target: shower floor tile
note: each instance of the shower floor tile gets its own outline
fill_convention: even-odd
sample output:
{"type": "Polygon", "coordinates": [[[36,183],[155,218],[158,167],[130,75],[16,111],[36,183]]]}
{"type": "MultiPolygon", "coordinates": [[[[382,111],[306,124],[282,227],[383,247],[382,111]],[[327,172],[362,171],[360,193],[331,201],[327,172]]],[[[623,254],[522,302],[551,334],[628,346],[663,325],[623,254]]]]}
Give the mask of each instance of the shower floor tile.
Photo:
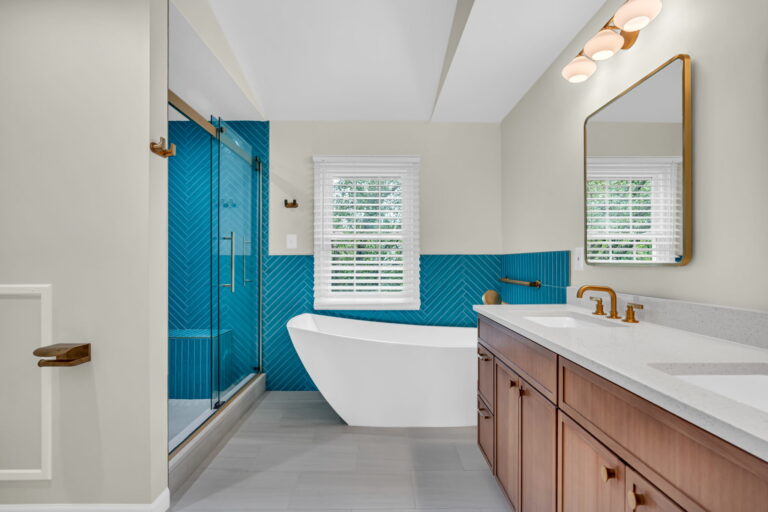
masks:
{"type": "Polygon", "coordinates": [[[168,433],[169,445],[169,451],[176,447],[180,443],[210,416],[213,412],[210,399],[168,399],[168,413],[169,429],[168,433]]]}
{"type": "Polygon", "coordinates": [[[374,510],[394,512],[505,512],[510,510],[476,446],[475,428],[418,429],[348,427],[334,412],[318,392],[267,392],[206,468],[202,468],[186,490],[173,497],[172,512],[300,511],[357,512],[374,510]]]}

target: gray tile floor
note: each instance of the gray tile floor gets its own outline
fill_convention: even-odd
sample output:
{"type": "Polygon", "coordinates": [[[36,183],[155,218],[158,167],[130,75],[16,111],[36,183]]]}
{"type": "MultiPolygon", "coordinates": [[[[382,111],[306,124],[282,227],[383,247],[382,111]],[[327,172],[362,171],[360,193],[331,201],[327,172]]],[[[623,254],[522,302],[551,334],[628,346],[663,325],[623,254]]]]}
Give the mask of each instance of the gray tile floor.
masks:
{"type": "Polygon", "coordinates": [[[349,512],[373,510],[395,512],[435,511],[450,512],[505,512],[510,510],[476,445],[474,428],[418,429],[363,428],[346,426],[317,392],[268,392],[247,417],[217,455],[182,494],[174,497],[173,511],[304,511],[349,512]]]}

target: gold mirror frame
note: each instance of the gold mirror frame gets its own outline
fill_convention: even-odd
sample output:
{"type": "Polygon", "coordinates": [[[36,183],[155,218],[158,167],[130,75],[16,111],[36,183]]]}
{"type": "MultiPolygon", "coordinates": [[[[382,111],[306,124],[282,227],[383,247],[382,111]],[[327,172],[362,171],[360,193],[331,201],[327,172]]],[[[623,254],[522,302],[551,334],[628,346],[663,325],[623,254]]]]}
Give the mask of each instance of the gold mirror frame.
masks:
{"type": "Polygon", "coordinates": [[[688,54],[678,54],[662,64],[588,116],[584,121],[583,132],[583,159],[584,177],[583,181],[584,217],[584,243],[585,253],[584,260],[587,265],[594,266],[621,266],[638,268],[660,266],[681,266],[686,265],[691,261],[693,252],[693,207],[692,174],[692,111],[691,88],[691,60],[688,54]],[[587,148],[587,125],[590,119],[655,75],[669,65],[679,59],[683,64],[682,75],[682,105],[683,129],[682,138],[683,146],[682,150],[683,160],[683,189],[682,193],[683,205],[683,254],[680,262],[672,263],[591,263],[586,255],[587,243],[587,161],[588,157],[587,148]]]}

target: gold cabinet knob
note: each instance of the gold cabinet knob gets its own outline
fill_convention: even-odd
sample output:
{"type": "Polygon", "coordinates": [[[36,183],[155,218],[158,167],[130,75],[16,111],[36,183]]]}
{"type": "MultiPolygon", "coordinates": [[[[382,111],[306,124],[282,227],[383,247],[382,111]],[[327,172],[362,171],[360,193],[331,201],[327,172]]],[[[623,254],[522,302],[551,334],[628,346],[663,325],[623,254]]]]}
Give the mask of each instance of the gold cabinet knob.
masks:
{"type": "Polygon", "coordinates": [[[632,490],[629,490],[627,496],[627,501],[630,511],[636,510],[638,506],[643,505],[645,502],[644,496],[641,494],[639,494],[632,490]]]}
{"type": "Polygon", "coordinates": [[[604,482],[607,482],[611,479],[616,478],[616,470],[602,465],[601,470],[601,477],[604,482]]]}

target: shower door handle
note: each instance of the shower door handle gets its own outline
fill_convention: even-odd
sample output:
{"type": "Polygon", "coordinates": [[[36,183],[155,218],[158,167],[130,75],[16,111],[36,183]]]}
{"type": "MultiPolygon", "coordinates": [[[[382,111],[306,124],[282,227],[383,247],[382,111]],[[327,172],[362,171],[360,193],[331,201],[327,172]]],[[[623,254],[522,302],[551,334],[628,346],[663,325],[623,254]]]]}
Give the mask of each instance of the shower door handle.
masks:
{"type": "Polygon", "coordinates": [[[235,255],[236,239],[235,232],[230,232],[230,236],[221,237],[225,240],[230,240],[230,284],[221,284],[220,287],[229,287],[231,292],[234,293],[235,291],[235,279],[236,281],[235,273],[236,275],[235,266],[235,255]]]}
{"type": "Polygon", "coordinates": [[[248,279],[247,264],[247,256],[248,252],[246,250],[246,246],[252,247],[252,240],[244,240],[243,243],[243,279],[244,285],[253,281],[250,279],[248,279]]]}

